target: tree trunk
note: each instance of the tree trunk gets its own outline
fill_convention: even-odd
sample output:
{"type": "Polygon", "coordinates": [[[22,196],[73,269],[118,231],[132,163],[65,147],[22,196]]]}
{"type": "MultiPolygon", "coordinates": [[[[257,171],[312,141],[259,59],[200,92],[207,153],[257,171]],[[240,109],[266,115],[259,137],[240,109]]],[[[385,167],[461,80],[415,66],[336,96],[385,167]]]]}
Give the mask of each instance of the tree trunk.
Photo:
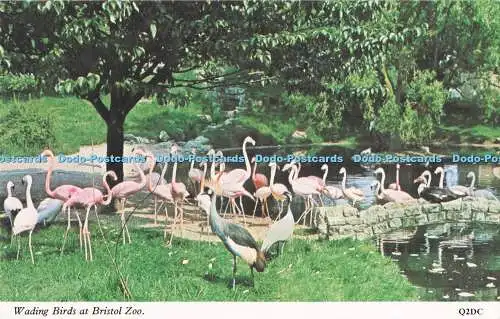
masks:
{"type": "Polygon", "coordinates": [[[109,120],[107,123],[107,155],[108,161],[106,164],[106,169],[107,171],[111,170],[115,172],[118,178],[116,182],[111,179],[107,179],[111,188],[112,187],[123,180],[124,176],[123,167],[123,162],[119,160],[110,161],[112,157],[121,159],[124,152],[124,132],[125,112],[118,106],[114,105],[115,102],[112,102],[109,120]]]}

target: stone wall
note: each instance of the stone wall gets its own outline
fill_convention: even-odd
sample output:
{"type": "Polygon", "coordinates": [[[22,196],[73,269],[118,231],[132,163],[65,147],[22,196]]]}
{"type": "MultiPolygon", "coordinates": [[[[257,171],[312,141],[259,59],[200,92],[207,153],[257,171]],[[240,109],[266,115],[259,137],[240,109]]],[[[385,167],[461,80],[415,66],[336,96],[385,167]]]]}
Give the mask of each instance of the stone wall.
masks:
{"type": "Polygon", "coordinates": [[[360,210],[348,205],[315,208],[315,223],[320,233],[320,237],[334,240],[349,237],[359,239],[366,239],[380,234],[399,229],[443,222],[470,222],[474,221],[488,223],[500,224],[500,201],[467,197],[444,203],[436,204],[429,203],[420,198],[417,203],[408,204],[388,203],[384,205],[375,205],[365,210],[360,210]]]}

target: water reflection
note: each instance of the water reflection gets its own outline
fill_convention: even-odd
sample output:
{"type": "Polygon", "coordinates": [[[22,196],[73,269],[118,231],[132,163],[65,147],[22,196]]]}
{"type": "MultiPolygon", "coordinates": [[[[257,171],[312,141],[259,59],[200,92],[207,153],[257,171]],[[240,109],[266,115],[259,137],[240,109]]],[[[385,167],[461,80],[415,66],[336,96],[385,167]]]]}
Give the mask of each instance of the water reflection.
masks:
{"type": "Polygon", "coordinates": [[[419,288],[421,298],[425,300],[448,300],[452,301],[471,300],[498,300],[500,295],[497,286],[500,276],[500,226],[496,226],[479,224],[475,225],[459,224],[441,224],[420,227],[414,230],[408,230],[384,235],[377,240],[381,253],[386,256],[390,256],[401,268],[404,275],[411,282],[419,288]]]}

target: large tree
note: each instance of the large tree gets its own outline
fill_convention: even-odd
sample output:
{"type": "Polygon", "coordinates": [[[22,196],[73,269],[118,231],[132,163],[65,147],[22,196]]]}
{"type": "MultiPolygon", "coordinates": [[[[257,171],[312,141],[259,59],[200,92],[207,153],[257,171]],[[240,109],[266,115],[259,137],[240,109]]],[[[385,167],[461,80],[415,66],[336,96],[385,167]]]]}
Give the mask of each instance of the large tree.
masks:
{"type": "MultiPolygon", "coordinates": [[[[107,125],[107,156],[123,156],[124,124],[127,115],[144,95],[155,93],[168,94],[168,89],[173,87],[208,88],[216,86],[278,82],[289,90],[301,90],[314,94],[328,89],[332,80],[344,78],[351,73],[380,67],[388,44],[401,42],[419,32],[418,28],[394,30],[379,23],[385,4],[379,1],[295,2],[262,2],[258,1],[228,2],[136,2],[115,0],[102,2],[68,2],[60,1],[0,3],[0,30],[5,64],[17,72],[32,72],[48,81],[55,78],[59,92],[77,95],[89,101],[107,125]],[[101,97],[110,93],[111,101],[106,106],[101,97]],[[188,76],[194,69],[196,76],[188,76]]],[[[117,172],[119,180],[123,179],[123,163],[107,163],[107,169],[117,172]]],[[[366,88],[365,94],[375,94],[374,88],[366,88]]]]}

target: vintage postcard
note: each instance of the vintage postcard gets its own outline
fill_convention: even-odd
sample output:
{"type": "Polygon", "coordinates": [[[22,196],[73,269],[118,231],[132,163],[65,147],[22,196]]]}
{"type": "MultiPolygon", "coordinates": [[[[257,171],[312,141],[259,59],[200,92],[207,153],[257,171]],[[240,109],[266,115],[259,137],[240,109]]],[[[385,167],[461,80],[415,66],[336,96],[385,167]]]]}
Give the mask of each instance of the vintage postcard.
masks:
{"type": "Polygon", "coordinates": [[[286,310],[291,317],[303,317],[320,310],[338,316],[387,318],[385,311],[401,317],[478,318],[500,319],[500,82],[500,1],[470,1],[74,1],[0,1],[0,318],[157,318],[163,316],[220,316],[222,310],[248,318],[286,310]],[[356,303],[369,301],[406,303],[356,303]],[[248,302],[268,302],[258,307],[248,302]]]}

